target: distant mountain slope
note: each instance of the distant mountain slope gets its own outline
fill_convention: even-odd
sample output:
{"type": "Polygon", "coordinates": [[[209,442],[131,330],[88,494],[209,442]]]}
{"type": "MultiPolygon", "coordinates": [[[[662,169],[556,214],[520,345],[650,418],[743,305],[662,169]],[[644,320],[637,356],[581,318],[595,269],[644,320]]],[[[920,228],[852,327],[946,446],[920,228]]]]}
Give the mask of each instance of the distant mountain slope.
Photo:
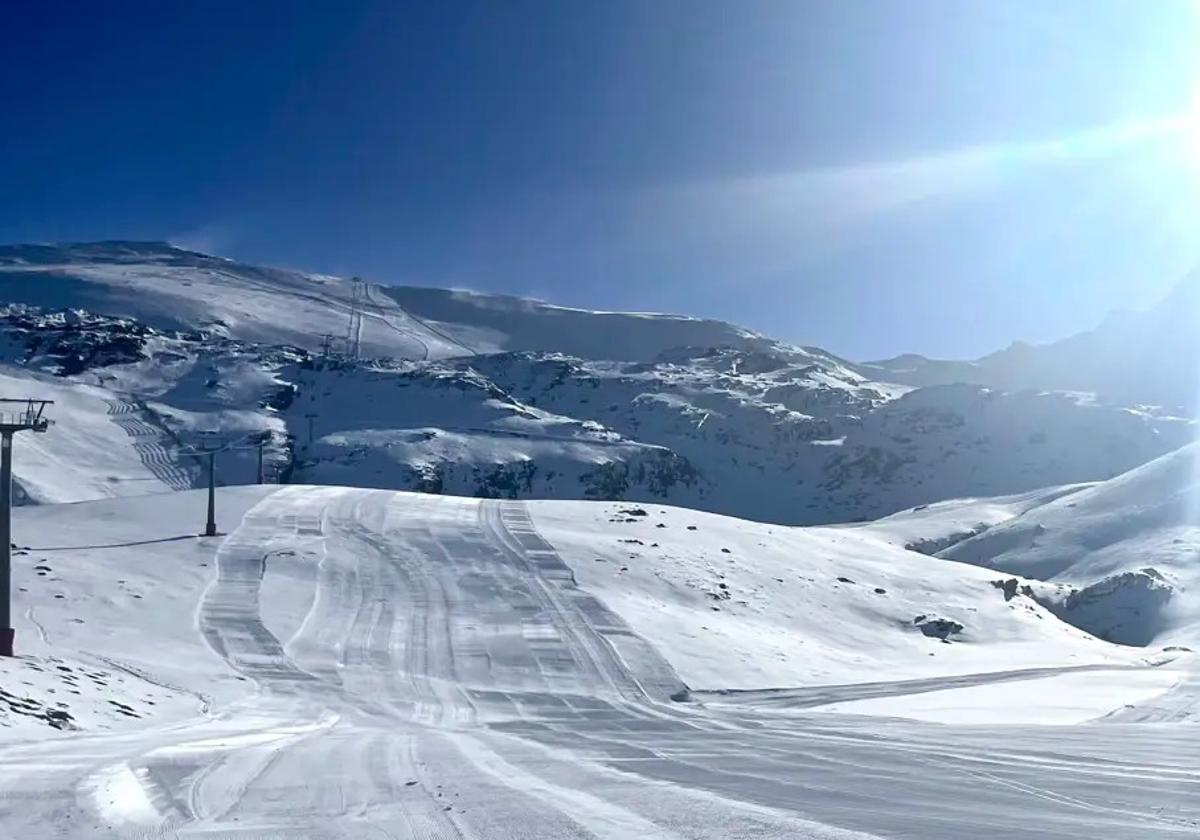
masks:
{"type": "Polygon", "coordinates": [[[522,298],[441,289],[404,286],[384,287],[378,290],[431,329],[468,352],[483,354],[511,351],[557,352],[585,358],[629,361],[653,359],[664,352],[677,347],[706,347],[727,346],[742,349],[771,349],[779,343],[726,322],[665,314],[592,311],[562,307],[522,298]]]}
{"type": "MultiPolygon", "coordinates": [[[[1017,492],[1065,482],[1107,478],[1188,441],[1192,424],[1055,394],[1007,394],[960,386],[909,391],[866,381],[814,353],[798,364],[793,358],[727,348],[677,352],[656,363],[591,361],[557,354],[498,354],[446,361],[324,360],[302,351],[191,333],[163,333],[124,319],[21,311],[0,316],[0,357],[26,370],[60,374],[53,382],[79,382],[119,404],[138,404],[156,424],[146,442],[162,449],[199,441],[199,431],[217,430],[227,439],[268,435],[267,474],[295,480],[482,496],[656,500],[769,521],[806,524],[861,520],[944,498],[1017,492]]],[[[251,481],[255,469],[247,454],[222,456],[222,480],[251,481]]],[[[86,426],[93,418],[59,409],[63,429],[86,426]]],[[[81,482],[78,495],[55,493],[54,500],[96,497],[91,480],[81,482]]],[[[114,492],[138,492],[138,484],[116,484],[114,492]]],[[[18,476],[31,465],[18,461],[18,476]]]]}
{"type": "MultiPolygon", "coordinates": [[[[205,330],[239,340],[272,344],[289,344],[314,350],[321,346],[326,335],[342,340],[348,335],[355,284],[344,278],[252,266],[159,243],[107,242],[91,243],[0,247],[0,300],[52,309],[79,308],[104,314],[134,318],[156,328],[170,330],[205,330]]],[[[396,304],[368,285],[359,304],[363,313],[360,340],[363,354],[407,358],[438,358],[462,354],[462,348],[407,316],[396,304]]]]}
{"type": "MultiPolygon", "coordinates": [[[[384,287],[338,278],[250,266],[153,242],[0,247],[0,332],[0,363],[88,387],[146,415],[153,465],[210,431],[228,439],[265,440],[264,471],[283,480],[514,498],[654,500],[789,525],[861,521],[941,499],[1021,493],[1048,486],[1107,479],[1191,441],[1191,421],[1074,394],[1007,391],[970,386],[913,387],[865,375],[868,370],[822,350],[783,344],[730,324],[678,316],[584,311],[508,297],[412,287],[384,287]],[[343,353],[354,309],[361,359],[343,353]]],[[[68,473],[53,475],[53,491],[32,495],[45,500],[81,499],[139,490],[133,481],[102,487],[81,472],[76,486],[68,473]]],[[[241,451],[222,457],[219,480],[241,483],[256,476],[254,457],[241,451]]],[[[87,427],[94,418],[63,409],[62,427],[87,427]]],[[[19,462],[18,475],[33,487],[44,481],[19,462]]]]}
{"type": "Polygon", "coordinates": [[[1007,390],[1037,389],[1092,392],[1114,403],[1155,405],[1194,417],[1200,407],[1200,277],[1200,272],[1187,276],[1158,305],[1141,312],[1115,315],[1096,328],[1043,346],[1019,343],[974,361],[934,360],[911,354],[860,366],[859,371],[867,376],[919,386],[956,383],[967,383],[1007,390]]]}
{"type": "Polygon", "coordinates": [[[114,242],[0,246],[0,301],[57,309],[72,307],[136,319],[161,329],[207,329],[240,340],[319,349],[326,334],[340,340],[349,334],[351,308],[358,308],[362,316],[359,340],[363,355],[418,359],[432,359],[514,350],[556,351],[585,357],[627,360],[648,359],[677,346],[772,347],[776,342],[725,322],[671,315],[595,312],[557,307],[524,299],[429,288],[382,286],[366,282],[356,302],[353,282],[345,278],[254,266],[158,243],[114,242]]]}
{"type": "Polygon", "coordinates": [[[802,362],[731,350],[675,355],[660,363],[631,365],[527,354],[475,358],[468,364],[523,402],[569,416],[593,420],[627,437],[669,448],[692,462],[714,488],[702,498],[674,500],[678,503],[772,521],[806,524],[874,518],[919,503],[973,495],[1000,495],[1052,485],[1110,477],[1191,440],[1191,424],[1057,394],[1008,394],[957,385],[906,392],[886,384],[867,381],[831,358],[814,354],[802,362]]]}
{"type": "Polygon", "coordinates": [[[1200,643],[1200,444],[1191,444],[1120,476],[1036,508],[946,550],[939,556],[1071,586],[1073,591],[1058,598],[1061,615],[1100,636],[1133,644],[1200,643]]]}

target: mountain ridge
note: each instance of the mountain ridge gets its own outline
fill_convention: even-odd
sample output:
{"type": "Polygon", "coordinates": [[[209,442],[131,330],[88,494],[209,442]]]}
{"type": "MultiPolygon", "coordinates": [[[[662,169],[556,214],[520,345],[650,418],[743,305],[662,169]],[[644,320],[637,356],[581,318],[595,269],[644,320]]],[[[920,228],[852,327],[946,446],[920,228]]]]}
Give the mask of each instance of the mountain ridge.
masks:
{"type": "MultiPolygon", "coordinates": [[[[766,521],[803,525],[864,520],[942,499],[1020,493],[1047,486],[1108,479],[1191,440],[1192,421],[1085,395],[952,384],[914,387],[818,348],[791,345],[725,322],[662,314],[593,312],[518,298],[422,287],[393,287],[239,263],[162,244],[117,242],[0,248],[0,298],[11,302],[0,314],[0,365],[13,374],[109,394],[116,404],[133,404],[164,433],[157,447],[165,452],[211,428],[232,435],[269,435],[272,471],[291,480],[482,496],[656,500],[766,521]]],[[[50,501],[94,497],[104,478],[81,480],[79,497],[63,492],[64,484],[29,475],[30,499],[50,501]]],[[[163,455],[148,454],[146,489],[153,488],[163,455]]],[[[113,481],[111,492],[135,492],[137,485],[113,481]]],[[[232,456],[231,482],[248,473],[232,456]]]]}
{"type": "Polygon", "coordinates": [[[1195,417],[1200,406],[1200,341],[1193,325],[1200,321],[1200,271],[1186,275],[1158,302],[1144,310],[1116,313],[1091,329],[1043,344],[1018,342],[974,360],[931,359],[914,353],[862,364],[864,373],[916,386],[962,383],[1005,389],[1032,389],[1086,391],[1119,403],[1156,405],[1173,412],[1195,417]]]}

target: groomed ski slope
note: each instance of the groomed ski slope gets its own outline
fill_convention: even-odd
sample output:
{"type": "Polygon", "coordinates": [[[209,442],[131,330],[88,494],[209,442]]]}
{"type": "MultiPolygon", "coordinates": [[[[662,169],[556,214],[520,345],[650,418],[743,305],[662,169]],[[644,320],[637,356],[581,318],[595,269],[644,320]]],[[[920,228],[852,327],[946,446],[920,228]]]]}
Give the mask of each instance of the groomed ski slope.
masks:
{"type": "Polygon", "coordinates": [[[54,420],[53,433],[45,435],[30,434],[19,436],[16,475],[17,499],[44,502],[76,501],[80,499],[149,494],[192,488],[198,473],[197,464],[176,454],[172,441],[140,401],[88,385],[69,382],[4,366],[0,372],[0,392],[22,399],[31,394],[55,402],[46,412],[54,420]]]}
{"type": "Polygon", "coordinates": [[[1193,664],[1187,655],[1110,646],[1063,625],[1021,595],[1007,602],[987,570],[915,555],[849,529],[785,529],[673,508],[576,502],[521,503],[341,488],[291,486],[222,489],[217,512],[224,539],[196,539],[204,495],[192,492],[23,509],[16,518],[18,657],[0,667],[0,837],[404,838],[1132,838],[1193,836],[1200,827],[1200,744],[1181,726],[1105,722],[1111,708],[1144,702],[1184,682],[1193,664]],[[906,699],[979,689],[1004,687],[1006,724],[904,720],[906,699]],[[965,626],[944,641],[917,630],[908,614],[926,598],[965,626]],[[1064,685],[1080,693],[1086,725],[1045,725],[1064,685]],[[883,698],[887,717],[838,713],[837,707],[883,698]],[[55,730],[45,712],[66,712],[77,729],[55,730]],[[1028,671],[995,671],[1021,649],[1028,671]],[[821,647],[816,657],[788,647],[801,641],[821,647]]]}

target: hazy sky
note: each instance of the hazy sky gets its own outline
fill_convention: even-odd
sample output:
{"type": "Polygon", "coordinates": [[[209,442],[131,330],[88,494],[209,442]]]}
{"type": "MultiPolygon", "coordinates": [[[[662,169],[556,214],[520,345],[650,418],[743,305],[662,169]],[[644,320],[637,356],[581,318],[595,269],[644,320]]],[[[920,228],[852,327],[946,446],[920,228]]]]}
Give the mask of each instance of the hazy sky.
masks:
{"type": "Polygon", "coordinates": [[[947,356],[978,356],[1016,339],[1049,340],[1093,325],[1113,309],[1152,302],[1200,260],[1200,5],[1182,0],[791,0],[777,3],[547,0],[543,2],[290,2],[56,3],[6,3],[0,72],[0,242],[133,237],[165,239],[238,258],[397,282],[503,291],[592,308],[662,310],[717,317],[860,359],[911,351],[947,356]]]}

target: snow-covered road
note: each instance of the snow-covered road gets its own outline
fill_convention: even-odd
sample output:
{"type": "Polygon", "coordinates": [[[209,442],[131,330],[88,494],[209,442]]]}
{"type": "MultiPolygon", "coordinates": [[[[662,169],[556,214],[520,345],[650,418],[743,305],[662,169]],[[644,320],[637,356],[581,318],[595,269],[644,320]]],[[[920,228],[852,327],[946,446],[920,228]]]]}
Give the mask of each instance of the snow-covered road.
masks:
{"type": "Polygon", "coordinates": [[[1200,830],[1200,741],[1186,724],[1104,722],[1077,726],[948,726],[749,703],[695,701],[663,655],[577,582],[571,569],[538,531],[525,504],[335,488],[286,487],[261,498],[219,546],[214,578],[200,600],[194,622],[209,647],[241,678],[246,691],[195,715],[121,731],[0,743],[0,837],[408,838],[842,838],[1134,838],[1195,836],[1200,830]]]}

